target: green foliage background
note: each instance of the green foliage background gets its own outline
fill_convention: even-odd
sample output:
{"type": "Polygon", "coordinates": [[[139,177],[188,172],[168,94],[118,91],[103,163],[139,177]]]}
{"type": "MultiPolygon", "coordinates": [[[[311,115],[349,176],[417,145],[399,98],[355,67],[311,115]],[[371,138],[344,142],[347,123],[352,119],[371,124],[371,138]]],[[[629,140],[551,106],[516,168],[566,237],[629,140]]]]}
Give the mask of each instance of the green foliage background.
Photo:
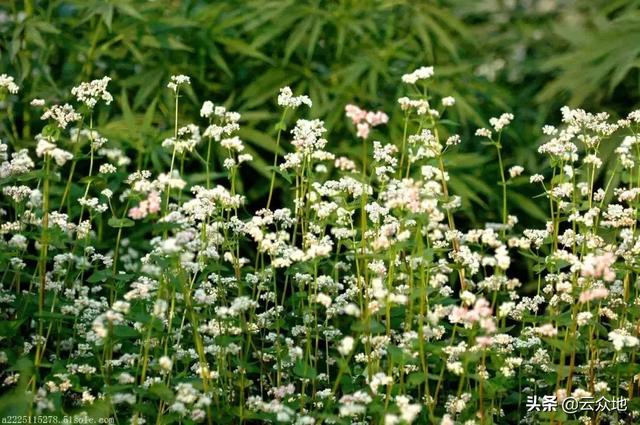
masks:
{"type": "MultiPolygon", "coordinates": [[[[190,74],[193,82],[183,109],[183,124],[197,119],[200,103],[209,99],[243,113],[243,129],[240,134],[255,157],[253,174],[243,175],[248,199],[262,199],[268,185],[246,183],[266,178],[275,146],[273,123],[278,120],[274,102],[279,88],[289,84],[296,93],[308,93],[314,102],[313,116],[325,119],[333,151],[356,157],[359,148],[343,114],[345,104],[352,103],[390,113],[391,136],[400,134],[400,114],[395,100],[403,93],[399,76],[423,65],[435,65],[437,95],[453,95],[457,101],[453,118],[462,124],[450,130],[461,133],[464,141],[459,153],[450,157],[453,190],[464,198],[464,213],[471,223],[495,219],[497,200],[495,160],[473,135],[476,127],[486,125],[488,118],[508,110],[517,116],[505,143],[506,157],[533,173],[541,166],[534,152],[543,123],[558,121],[558,108],[564,104],[625,115],[637,102],[640,29],[640,0],[496,0],[474,1],[461,0],[417,1],[385,0],[158,1],[100,0],[50,1],[26,0],[0,5],[0,71],[15,77],[22,89],[22,99],[43,98],[56,103],[70,99],[70,88],[80,82],[107,75],[113,78],[110,88],[117,100],[97,120],[99,130],[130,153],[140,167],[164,169],[169,159],[159,145],[172,126],[170,93],[165,87],[171,74],[190,74]]],[[[27,103],[14,105],[15,127],[2,129],[14,146],[28,146],[39,129],[27,103]]],[[[533,220],[544,220],[544,214],[523,184],[523,192],[513,191],[511,202],[533,220]]],[[[204,177],[196,174],[189,177],[195,181],[204,177]]]]}

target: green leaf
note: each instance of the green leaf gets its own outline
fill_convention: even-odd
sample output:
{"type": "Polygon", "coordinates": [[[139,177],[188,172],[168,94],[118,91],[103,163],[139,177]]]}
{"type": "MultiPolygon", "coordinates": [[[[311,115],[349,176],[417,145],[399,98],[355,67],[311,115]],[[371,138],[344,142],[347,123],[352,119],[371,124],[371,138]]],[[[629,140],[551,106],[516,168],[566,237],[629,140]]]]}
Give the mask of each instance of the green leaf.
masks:
{"type": "Polygon", "coordinates": [[[169,402],[173,400],[174,395],[170,388],[163,384],[157,383],[149,386],[149,391],[163,400],[169,402]]]}
{"type": "Polygon", "coordinates": [[[127,218],[123,218],[111,217],[108,221],[108,225],[115,228],[122,228],[131,227],[135,225],[135,222],[132,220],[127,218]]]}
{"type": "Polygon", "coordinates": [[[217,41],[225,45],[231,52],[235,52],[243,55],[259,59],[264,61],[268,63],[272,63],[271,59],[261,52],[245,42],[239,39],[233,38],[228,38],[219,38],[217,41]]]}
{"type": "Polygon", "coordinates": [[[421,384],[425,381],[425,374],[422,372],[415,372],[408,375],[407,380],[407,386],[411,387],[415,387],[421,384]]]}
{"type": "Polygon", "coordinates": [[[135,329],[131,327],[123,325],[115,325],[113,328],[113,333],[116,337],[125,338],[137,338],[140,336],[138,331],[135,329]]]}
{"type": "Polygon", "coordinates": [[[87,278],[87,282],[92,283],[104,282],[112,273],[112,271],[108,270],[102,270],[98,271],[95,271],[92,275],[87,278]]]}
{"type": "Polygon", "coordinates": [[[293,370],[294,374],[300,377],[313,380],[317,377],[317,373],[316,369],[302,361],[297,361],[294,366],[293,370]]]}
{"type": "Polygon", "coordinates": [[[5,337],[11,337],[16,335],[17,331],[22,323],[23,323],[25,319],[20,320],[6,321],[0,321],[0,336],[5,337]]]}

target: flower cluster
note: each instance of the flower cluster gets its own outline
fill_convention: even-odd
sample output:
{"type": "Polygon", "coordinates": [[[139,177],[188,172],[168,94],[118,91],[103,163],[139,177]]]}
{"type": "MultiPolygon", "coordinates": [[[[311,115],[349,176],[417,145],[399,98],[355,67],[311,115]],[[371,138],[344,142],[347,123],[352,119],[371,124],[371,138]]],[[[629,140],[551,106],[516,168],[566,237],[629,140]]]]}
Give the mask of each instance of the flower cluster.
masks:
{"type": "Polygon", "coordinates": [[[364,139],[368,138],[371,128],[387,123],[389,118],[386,113],[379,111],[374,112],[365,110],[351,104],[350,104],[345,107],[345,111],[347,118],[351,119],[352,123],[356,126],[357,132],[357,137],[364,139]]]}
{"type": "MultiPolygon", "coordinates": [[[[465,193],[457,183],[461,177],[448,154],[463,144],[463,136],[452,133],[448,118],[454,98],[402,97],[399,102],[405,130],[401,135],[368,142],[371,128],[389,122],[388,115],[349,105],[344,109],[362,143],[362,158],[336,156],[324,120],[298,117],[288,130],[284,114],[303,114],[312,101],[283,87],[276,102],[284,108],[278,130],[270,187],[241,179],[251,164],[262,174],[270,174],[241,138],[239,114],[206,100],[192,123],[181,116],[179,91],[191,78],[181,75],[171,77],[170,125],[161,124],[153,143],[169,148],[136,151],[104,138],[88,116],[100,101],[109,104],[108,77],[79,85],[71,91],[77,103],[45,107],[46,128],[21,148],[0,142],[0,268],[0,382],[4,394],[22,394],[27,414],[56,416],[78,411],[77,421],[102,409],[122,423],[219,423],[444,424],[531,423],[567,421],[567,414],[527,409],[528,396],[544,394],[558,399],[628,395],[630,410],[569,415],[575,423],[638,423],[638,381],[640,236],[636,225],[640,203],[640,111],[613,122],[608,116],[563,107],[561,125],[544,127],[545,138],[538,149],[546,168],[533,175],[503,154],[513,115],[504,113],[476,133],[494,148],[498,193],[485,201],[499,221],[476,226],[460,220],[465,193]],[[535,219],[520,220],[513,190],[537,194],[523,206],[549,209],[539,226],[525,226],[535,219]],[[265,208],[260,196],[269,190],[265,208]]],[[[410,86],[433,77],[434,67],[423,67],[402,77],[410,86]]],[[[18,93],[12,78],[1,75],[0,88],[18,93]]]]}

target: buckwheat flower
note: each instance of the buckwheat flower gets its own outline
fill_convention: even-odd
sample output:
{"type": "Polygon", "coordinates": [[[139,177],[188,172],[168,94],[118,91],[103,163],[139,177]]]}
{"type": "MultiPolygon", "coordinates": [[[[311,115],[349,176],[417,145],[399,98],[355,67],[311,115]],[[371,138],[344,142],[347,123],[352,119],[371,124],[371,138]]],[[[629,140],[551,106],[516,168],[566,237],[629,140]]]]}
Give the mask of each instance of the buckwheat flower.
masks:
{"type": "Polygon", "coordinates": [[[356,165],[354,161],[346,157],[339,157],[335,159],[334,165],[335,167],[342,171],[353,171],[356,169],[356,165]]]}
{"type": "Polygon", "coordinates": [[[331,297],[323,293],[319,293],[316,297],[316,302],[322,305],[326,308],[330,307],[332,303],[332,301],[331,297]]]}
{"type": "Polygon", "coordinates": [[[511,178],[514,178],[522,174],[524,170],[525,169],[521,166],[517,165],[512,167],[508,169],[508,171],[511,178]]]}
{"type": "Polygon", "coordinates": [[[587,311],[583,312],[578,313],[577,318],[577,324],[580,326],[584,326],[588,324],[591,319],[592,319],[593,315],[591,312],[587,311]]]}
{"type": "Polygon", "coordinates": [[[167,87],[174,91],[176,93],[177,93],[180,86],[184,84],[189,85],[190,85],[190,79],[188,76],[182,75],[173,75],[172,77],[171,75],[171,80],[167,85],[167,87]]]}
{"type": "Polygon", "coordinates": [[[494,338],[489,336],[484,335],[486,336],[480,336],[476,337],[476,342],[477,346],[483,349],[485,349],[491,346],[494,342],[494,338]]]}
{"type": "Polygon", "coordinates": [[[469,291],[465,291],[460,294],[460,299],[462,303],[469,306],[473,304],[476,300],[476,296],[471,292],[469,291]]]}
{"type": "Polygon", "coordinates": [[[432,66],[427,67],[423,66],[408,74],[404,74],[401,78],[402,82],[409,84],[416,84],[420,80],[425,80],[431,78],[434,74],[434,67],[432,66]]]}
{"type": "Polygon", "coordinates": [[[454,361],[452,362],[447,362],[447,370],[458,376],[462,375],[464,372],[464,368],[461,362],[459,361],[454,361]]]}
{"type": "Polygon", "coordinates": [[[544,176],[540,174],[535,174],[530,177],[530,183],[542,183],[544,180],[544,176]]]}
{"type": "Polygon", "coordinates": [[[129,312],[130,308],[130,303],[129,303],[125,301],[117,301],[113,304],[112,309],[115,311],[123,314],[127,314],[129,312]]]}
{"type": "Polygon", "coordinates": [[[308,107],[312,107],[312,101],[307,95],[293,96],[291,88],[287,86],[280,89],[280,93],[278,96],[277,101],[279,106],[294,108],[296,108],[304,104],[308,106],[308,107]]]}
{"type": "Polygon", "coordinates": [[[412,161],[416,161],[423,158],[437,158],[442,152],[442,147],[435,135],[428,129],[423,129],[419,134],[409,135],[408,142],[412,149],[412,161]]]}
{"type": "Polygon", "coordinates": [[[226,149],[238,152],[242,152],[245,148],[242,141],[241,140],[238,136],[234,136],[233,138],[222,139],[220,142],[221,147],[222,147],[226,149]]]}
{"type": "Polygon", "coordinates": [[[253,156],[250,154],[241,154],[240,156],[239,154],[237,158],[238,164],[241,164],[245,162],[249,162],[253,160],[253,156]]]}
{"type": "Polygon", "coordinates": [[[13,77],[6,74],[1,74],[0,77],[0,89],[6,89],[9,93],[14,94],[15,94],[19,91],[19,87],[16,83],[15,85],[14,79],[13,77]]]}
{"type": "Polygon", "coordinates": [[[593,165],[596,169],[600,168],[602,165],[602,161],[597,155],[592,154],[585,156],[583,159],[584,164],[589,164],[593,165]]]}
{"type": "Polygon", "coordinates": [[[109,189],[104,189],[101,193],[102,195],[109,199],[112,197],[113,193],[113,191],[109,189]]]}
{"type": "Polygon", "coordinates": [[[498,118],[491,118],[489,121],[492,126],[496,132],[499,132],[503,130],[503,128],[510,124],[510,123],[514,118],[513,114],[509,113],[504,113],[498,118]]]}
{"type": "Polygon", "coordinates": [[[90,210],[95,211],[101,213],[105,212],[108,208],[107,204],[100,203],[98,198],[83,198],[78,198],[78,203],[82,206],[86,207],[90,210]]]}
{"type": "Polygon", "coordinates": [[[358,124],[357,125],[357,129],[356,136],[362,139],[367,139],[370,133],[370,128],[368,124],[366,123],[360,123],[358,124]]]}
{"type": "Polygon", "coordinates": [[[355,342],[354,338],[350,336],[345,336],[341,341],[338,347],[338,351],[341,355],[346,356],[350,354],[354,348],[355,344],[355,342]]]}
{"type": "Polygon", "coordinates": [[[454,146],[458,145],[461,141],[461,139],[459,135],[453,135],[449,137],[448,137],[445,143],[447,147],[448,146],[454,146]]]}
{"type": "Polygon", "coordinates": [[[479,128],[481,129],[477,129],[475,133],[476,136],[485,137],[490,139],[492,136],[492,134],[490,130],[485,128],[479,128]]]}
{"type": "Polygon", "coordinates": [[[72,159],[74,157],[71,153],[59,148],[53,143],[48,140],[44,137],[37,137],[38,142],[36,148],[36,155],[39,157],[45,156],[49,156],[54,159],[54,160],[58,166],[63,166],[67,161],[72,159]]]}
{"type": "Polygon", "coordinates": [[[158,360],[158,364],[162,370],[166,371],[170,371],[172,367],[172,359],[167,356],[163,356],[158,360]]]}
{"type": "Polygon", "coordinates": [[[552,337],[556,336],[558,332],[556,327],[552,324],[548,323],[538,327],[533,328],[534,332],[540,336],[548,337],[552,337]]]}
{"type": "Polygon", "coordinates": [[[442,419],[440,423],[440,425],[455,425],[455,423],[449,414],[445,414],[442,419]]]}
{"type": "Polygon", "coordinates": [[[107,90],[107,86],[111,78],[109,77],[102,77],[104,78],[94,80],[88,83],[84,82],[77,86],[72,88],[71,92],[79,102],[83,103],[88,107],[93,109],[99,100],[103,100],[108,105],[112,102],[113,98],[111,94],[107,90]]]}
{"type": "Polygon", "coordinates": [[[592,254],[587,255],[584,260],[581,269],[581,275],[585,277],[601,278],[609,282],[613,281],[615,278],[615,273],[610,267],[616,262],[616,257],[612,252],[607,252],[603,254],[596,256],[592,254]]]}
{"type": "Polygon", "coordinates": [[[453,106],[455,103],[455,98],[451,96],[449,96],[442,98],[442,102],[441,100],[443,106],[448,107],[453,106]]]}
{"type": "Polygon", "coordinates": [[[368,123],[373,127],[388,123],[389,118],[387,114],[381,111],[368,111],[365,118],[367,122],[368,123]]]}
{"type": "Polygon", "coordinates": [[[382,372],[379,372],[372,376],[370,383],[369,381],[369,386],[374,394],[377,394],[379,387],[388,385],[392,383],[393,379],[389,376],[382,372]]]}
{"type": "Polygon", "coordinates": [[[318,119],[312,120],[299,119],[291,132],[293,135],[293,139],[291,143],[296,149],[299,152],[303,154],[308,155],[315,151],[322,150],[327,143],[326,139],[322,138],[322,135],[327,131],[324,127],[324,122],[318,119]]]}
{"type": "Polygon", "coordinates": [[[553,135],[557,134],[558,130],[553,126],[549,125],[545,125],[542,129],[542,133],[546,135],[553,135]]]}
{"type": "Polygon", "coordinates": [[[611,340],[615,350],[618,351],[622,350],[625,347],[634,347],[639,346],[640,340],[636,337],[629,335],[627,331],[622,329],[618,329],[613,331],[609,332],[608,339],[611,340]]]}
{"type": "Polygon", "coordinates": [[[145,218],[149,214],[154,214],[160,211],[161,198],[159,193],[155,191],[148,193],[147,198],[139,203],[137,207],[134,207],[129,210],[128,215],[131,219],[138,220],[145,218]]]}
{"type": "Polygon", "coordinates": [[[36,107],[41,107],[45,105],[45,100],[36,98],[37,99],[33,99],[30,103],[31,106],[36,107]]]}
{"type": "Polygon", "coordinates": [[[352,123],[356,126],[357,132],[357,137],[364,139],[367,139],[370,133],[370,128],[388,123],[388,117],[386,113],[379,111],[374,112],[365,110],[349,103],[345,108],[345,113],[347,117],[351,119],[352,123]]]}
{"type": "Polygon", "coordinates": [[[165,300],[161,299],[158,299],[155,303],[153,307],[153,316],[160,318],[164,317],[165,314],[168,306],[168,304],[165,300]]]}
{"type": "Polygon", "coordinates": [[[55,105],[45,111],[41,118],[43,120],[52,119],[57,123],[59,128],[65,129],[69,123],[80,120],[81,119],[81,115],[75,112],[74,108],[70,104],[61,105],[55,105]]]}
{"type": "Polygon", "coordinates": [[[400,423],[400,419],[397,415],[388,413],[384,415],[384,425],[397,425],[400,423]]]}
{"type": "Polygon", "coordinates": [[[410,424],[416,419],[422,408],[420,404],[411,404],[409,398],[405,395],[397,395],[395,399],[396,403],[400,410],[402,420],[407,423],[410,424]]]}
{"type": "Polygon", "coordinates": [[[233,168],[237,165],[236,161],[232,158],[226,158],[223,162],[223,166],[224,168],[229,170],[233,168]]]}
{"type": "Polygon", "coordinates": [[[356,317],[360,317],[361,312],[359,307],[356,304],[350,303],[343,307],[343,312],[348,315],[351,316],[356,317]]]}
{"type": "Polygon", "coordinates": [[[112,174],[116,172],[117,170],[115,166],[109,163],[105,163],[107,164],[102,164],[99,168],[99,173],[104,174],[112,174]]]}
{"type": "Polygon", "coordinates": [[[213,102],[209,101],[205,101],[202,106],[200,112],[200,116],[204,118],[209,118],[214,112],[214,106],[213,102]]]}
{"type": "Polygon", "coordinates": [[[87,391],[83,391],[81,400],[82,404],[91,404],[95,401],[95,397],[92,395],[91,395],[90,391],[86,390],[87,391]]]}
{"type": "Polygon", "coordinates": [[[603,287],[599,287],[584,291],[580,294],[579,303],[583,304],[589,302],[597,300],[605,299],[609,294],[609,290],[603,287]]]}
{"type": "Polygon", "coordinates": [[[167,187],[173,189],[177,189],[182,190],[186,185],[186,181],[180,178],[178,170],[173,170],[173,172],[170,176],[168,173],[161,173],[156,180],[158,187],[163,189],[167,187]]]}

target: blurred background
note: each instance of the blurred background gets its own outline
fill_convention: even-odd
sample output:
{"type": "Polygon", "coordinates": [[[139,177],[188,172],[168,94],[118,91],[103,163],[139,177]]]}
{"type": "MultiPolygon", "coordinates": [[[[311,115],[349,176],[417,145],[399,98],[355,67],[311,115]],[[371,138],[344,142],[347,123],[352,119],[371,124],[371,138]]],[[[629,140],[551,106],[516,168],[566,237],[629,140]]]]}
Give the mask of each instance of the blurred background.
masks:
{"type": "MultiPolygon", "coordinates": [[[[243,113],[241,136],[256,159],[243,177],[248,199],[264,198],[268,184],[254,184],[268,177],[275,147],[274,128],[280,112],[275,102],[279,88],[286,85],[313,98],[314,109],[298,111],[298,116],[323,118],[329,131],[330,151],[358,158],[361,147],[343,113],[347,102],[385,111],[392,117],[387,128],[377,128],[372,137],[389,143],[401,136],[401,116],[396,99],[406,93],[400,76],[426,64],[436,67],[432,96],[436,99],[451,95],[458,101],[448,118],[460,124],[447,129],[464,137],[459,149],[448,158],[453,191],[464,198],[461,212],[469,225],[497,219],[499,198],[495,153],[473,135],[477,127],[486,126],[489,118],[510,111],[517,117],[504,138],[506,166],[523,165],[528,176],[545,166],[536,152],[543,123],[557,124],[562,104],[610,113],[614,117],[625,115],[637,105],[640,51],[640,0],[437,0],[410,1],[388,0],[159,1],[99,0],[51,1],[28,0],[0,3],[0,72],[14,76],[21,87],[19,95],[0,104],[1,137],[17,147],[33,145],[33,137],[40,129],[39,115],[27,105],[32,98],[43,98],[50,102],[71,101],[70,88],[81,82],[109,75],[113,80],[109,86],[116,100],[108,107],[99,107],[98,129],[115,144],[148,169],[165,170],[169,155],[159,145],[173,127],[171,92],[165,88],[171,74],[188,74],[193,81],[181,105],[181,124],[200,123],[198,110],[205,99],[243,113]]],[[[526,213],[526,220],[544,220],[546,215],[525,175],[512,183],[519,188],[509,191],[514,214],[526,213]]],[[[203,174],[194,171],[190,176],[192,184],[203,180],[203,174]]]]}

